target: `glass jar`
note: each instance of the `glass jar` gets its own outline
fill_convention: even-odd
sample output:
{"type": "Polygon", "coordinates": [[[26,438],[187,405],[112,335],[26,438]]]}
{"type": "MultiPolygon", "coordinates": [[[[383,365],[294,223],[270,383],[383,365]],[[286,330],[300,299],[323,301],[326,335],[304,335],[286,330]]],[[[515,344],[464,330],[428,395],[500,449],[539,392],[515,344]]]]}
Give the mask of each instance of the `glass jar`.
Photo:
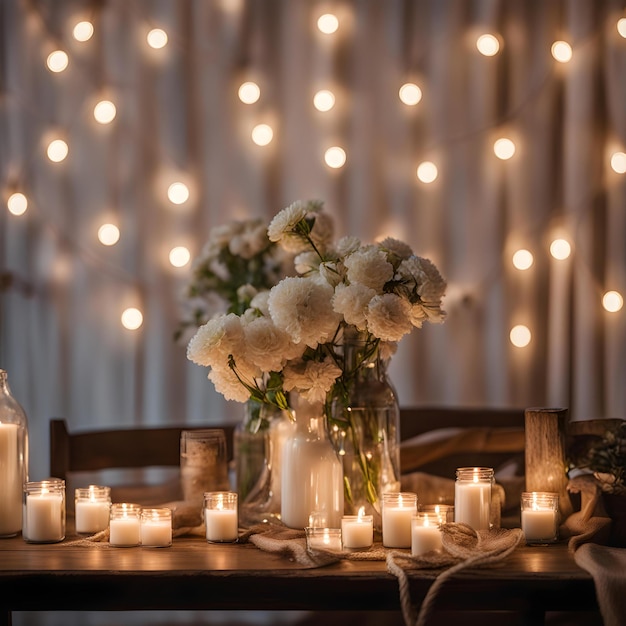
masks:
{"type": "Polygon", "coordinates": [[[333,398],[329,423],[329,434],[335,448],[342,460],[345,483],[345,514],[357,514],[363,506],[367,515],[373,515],[375,529],[381,531],[381,509],[382,495],[386,492],[397,492],[400,487],[400,412],[397,394],[387,375],[388,361],[382,357],[378,340],[366,340],[366,336],[348,328],[344,333],[344,369],[347,386],[344,393],[333,398]]]}
{"type": "Polygon", "coordinates": [[[208,542],[215,543],[221,543],[236,542],[238,538],[238,494],[234,492],[208,492],[204,494],[204,511],[206,538],[208,542]]]}
{"type": "Polygon", "coordinates": [[[75,488],[75,528],[77,534],[93,534],[108,529],[111,503],[110,487],[94,485],[91,485],[85,488],[75,488]]]}
{"type": "Polygon", "coordinates": [[[113,503],[110,510],[109,531],[109,542],[111,546],[120,547],[131,547],[140,545],[141,541],[141,514],[142,508],[139,504],[131,503],[113,503]]]}
{"type": "Polygon", "coordinates": [[[65,537],[66,528],[65,480],[51,478],[47,480],[40,481],[26,482],[23,487],[23,522],[22,537],[29,543],[53,543],[62,541],[65,537]]]}
{"type": "Polygon", "coordinates": [[[490,529],[492,487],[494,480],[494,472],[493,468],[477,467],[465,467],[456,469],[454,514],[456,523],[465,523],[475,530],[486,530],[490,529]]]}
{"type": "Polygon", "coordinates": [[[141,545],[144,547],[168,547],[172,545],[172,510],[166,507],[160,507],[158,508],[143,508],[141,511],[141,545]]]}
{"type": "Polygon", "coordinates": [[[281,521],[289,527],[303,529],[309,525],[309,516],[313,511],[325,513],[328,527],[340,528],[344,509],[343,472],[341,463],[327,433],[322,403],[309,404],[300,398],[295,398],[296,428],[287,437],[283,448],[282,463],[281,499],[281,521]]]}
{"type": "Polygon", "coordinates": [[[24,484],[28,481],[28,425],[25,411],[13,396],[9,387],[7,371],[0,369],[0,469],[0,537],[8,537],[18,535],[22,530],[23,505],[22,501],[24,484]]]}

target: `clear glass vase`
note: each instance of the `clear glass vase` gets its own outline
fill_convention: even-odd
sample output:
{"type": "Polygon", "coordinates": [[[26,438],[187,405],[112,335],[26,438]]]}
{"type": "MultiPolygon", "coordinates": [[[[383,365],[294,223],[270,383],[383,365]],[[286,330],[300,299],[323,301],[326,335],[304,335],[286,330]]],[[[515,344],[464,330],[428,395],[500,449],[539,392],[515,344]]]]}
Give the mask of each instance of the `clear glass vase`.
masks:
{"type": "Polygon", "coordinates": [[[398,491],[400,487],[400,414],[397,394],[387,375],[388,362],[381,356],[378,342],[355,332],[344,333],[344,369],[347,387],[333,398],[329,417],[329,431],[331,440],[343,463],[346,514],[356,515],[362,507],[365,513],[373,516],[375,529],[380,531],[382,526],[381,507],[383,493],[398,491]]]}

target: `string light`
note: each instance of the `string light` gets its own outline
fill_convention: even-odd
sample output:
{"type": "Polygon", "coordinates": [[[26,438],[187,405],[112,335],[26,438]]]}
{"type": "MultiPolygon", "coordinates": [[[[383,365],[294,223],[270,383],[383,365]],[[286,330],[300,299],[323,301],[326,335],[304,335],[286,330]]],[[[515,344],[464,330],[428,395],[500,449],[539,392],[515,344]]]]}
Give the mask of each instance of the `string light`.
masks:
{"type": "Polygon", "coordinates": [[[420,181],[427,184],[431,183],[435,181],[438,175],[438,170],[436,166],[433,162],[425,161],[420,163],[417,169],[417,176],[420,181]]]}
{"type": "Polygon", "coordinates": [[[66,52],[59,50],[55,50],[48,55],[46,63],[49,70],[55,73],[63,72],[68,66],[69,62],[69,58],[66,52]]]}
{"type": "Polygon", "coordinates": [[[16,216],[20,216],[24,214],[28,207],[28,201],[26,197],[23,193],[19,192],[15,192],[8,197],[7,203],[7,207],[10,213],[16,216]]]}
{"type": "Polygon", "coordinates": [[[502,160],[507,160],[514,156],[516,148],[514,142],[507,138],[498,138],[494,143],[494,152],[497,157],[502,160]]]}
{"type": "Polygon", "coordinates": [[[619,292],[615,291],[607,291],[603,296],[602,302],[604,309],[608,312],[617,312],[622,309],[623,305],[623,297],[619,292]]]}
{"type": "Polygon", "coordinates": [[[624,38],[626,38],[626,18],[620,18],[617,23],[617,30],[620,35],[624,38]]]}
{"type": "Polygon", "coordinates": [[[265,146],[269,144],[273,138],[273,131],[271,127],[267,124],[257,124],[253,129],[251,135],[253,142],[257,145],[261,146],[265,146]]]}
{"type": "Polygon", "coordinates": [[[337,146],[334,146],[327,149],[325,153],[324,159],[326,164],[333,169],[337,169],[342,167],[345,165],[347,158],[346,152],[342,148],[337,146]]]}
{"type": "Polygon", "coordinates": [[[519,249],[514,253],[512,258],[512,262],[515,268],[522,271],[529,269],[533,264],[534,260],[533,256],[531,252],[525,249],[519,249]]]}
{"type": "Polygon", "coordinates": [[[143,315],[139,309],[131,307],[124,310],[121,316],[121,322],[124,327],[129,330],[136,330],[142,326],[143,320],[143,315]]]}
{"type": "Polygon", "coordinates": [[[188,200],[190,195],[188,187],[182,182],[174,182],[168,187],[167,194],[169,200],[174,204],[179,205],[184,204],[188,200]]]}
{"type": "Polygon", "coordinates": [[[479,52],[485,56],[493,56],[497,54],[500,48],[500,44],[498,38],[491,34],[484,34],[479,36],[476,42],[476,46],[479,52]]]}
{"type": "Polygon", "coordinates": [[[511,329],[510,334],[510,340],[513,345],[520,348],[525,347],[530,343],[531,339],[531,334],[530,330],[527,326],[523,325],[516,325],[511,329]]]}
{"type": "Polygon", "coordinates": [[[69,152],[69,148],[66,142],[61,139],[55,139],[48,144],[47,151],[47,155],[50,161],[58,163],[63,161],[67,156],[69,152]]]}
{"type": "Polygon", "coordinates": [[[550,252],[553,257],[558,260],[563,260],[567,259],[570,255],[571,251],[571,245],[567,240],[560,238],[553,240],[550,246],[550,252]]]}
{"type": "Polygon", "coordinates": [[[190,251],[186,247],[182,246],[179,246],[172,248],[169,254],[169,258],[170,264],[174,267],[181,268],[188,264],[191,258],[190,251]]]}
{"type": "Polygon", "coordinates": [[[260,96],[260,88],[258,84],[252,81],[246,81],[240,85],[238,92],[238,96],[241,101],[246,104],[254,104],[259,100],[260,96]]]}
{"type": "Polygon", "coordinates": [[[326,112],[330,110],[334,107],[335,103],[335,97],[332,91],[328,90],[319,90],[314,96],[313,101],[314,107],[321,112],[326,112]]]}
{"type": "Polygon", "coordinates": [[[417,84],[413,83],[405,83],[400,87],[399,92],[399,97],[401,101],[405,104],[409,106],[415,106],[421,101],[422,97],[422,92],[420,88],[417,84]]]}
{"type": "Polygon", "coordinates": [[[551,51],[553,58],[559,62],[566,63],[570,61],[572,57],[573,53],[570,44],[564,41],[558,40],[560,41],[556,41],[552,44],[551,51]]]}
{"type": "Polygon", "coordinates": [[[109,223],[104,223],[98,230],[98,238],[101,243],[106,246],[110,246],[114,245],[118,242],[120,237],[120,233],[119,229],[116,225],[109,223]]]}
{"type": "Polygon", "coordinates": [[[74,26],[73,31],[73,36],[76,41],[81,42],[85,42],[89,40],[92,36],[94,32],[94,28],[92,23],[88,21],[80,21],[74,26]]]}
{"type": "Polygon", "coordinates": [[[156,28],[149,31],[147,35],[147,42],[150,47],[154,49],[161,49],[167,45],[168,41],[168,36],[164,29],[156,28]]]}
{"type": "Polygon", "coordinates": [[[616,173],[621,174],[626,173],[626,153],[618,151],[612,154],[611,159],[611,167],[616,173]]]}
{"type": "Polygon", "coordinates": [[[116,116],[116,108],[114,103],[108,100],[102,100],[95,105],[93,114],[96,121],[101,124],[107,124],[111,123],[116,116]]]}
{"type": "Polygon", "coordinates": [[[328,13],[320,16],[317,21],[317,26],[320,31],[325,34],[333,34],[338,30],[339,24],[338,18],[333,14],[328,13]]]}

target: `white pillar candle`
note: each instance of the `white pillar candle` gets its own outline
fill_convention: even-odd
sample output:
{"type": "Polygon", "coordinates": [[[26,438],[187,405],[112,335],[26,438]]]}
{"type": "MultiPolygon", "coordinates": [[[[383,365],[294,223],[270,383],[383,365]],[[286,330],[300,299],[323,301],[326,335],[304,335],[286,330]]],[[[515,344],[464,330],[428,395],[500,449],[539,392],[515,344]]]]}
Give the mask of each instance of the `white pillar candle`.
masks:
{"type": "Polygon", "coordinates": [[[22,528],[22,494],[24,477],[20,471],[20,464],[18,458],[18,425],[11,423],[0,423],[0,532],[0,536],[10,536],[18,534],[22,528]]]}
{"type": "Polygon", "coordinates": [[[117,503],[112,505],[109,526],[109,542],[111,546],[120,547],[130,547],[139,545],[141,541],[141,525],[140,520],[141,508],[138,504],[124,503],[117,503]]]}
{"type": "Polygon", "coordinates": [[[455,486],[455,523],[465,523],[475,530],[488,530],[490,526],[491,496],[493,477],[493,468],[458,468],[455,486]]]}
{"type": "Polygon", "coordinates": [[[373,543],[373,515],[364,515],[364,507],[360,507],[358,515],[343,516],[342,521],[342,537],[343,547],[347,549],[365,549],[371,547],[373,543]]]}
{"type": "Polygon", "coordinates": [[[525,492],[522,494],[521,515],[521,524],[527,543],[548,543],[556,541],[558,533],[558,494],[549,492],[525,492]]]}
{"type": "Polygon", "coordinates": [[[208,492],[204,494],[205,504],[204,510],[205,518],[206,539],[210,542],[235,542],[238,538],[238,525],[237,494],[233,492],[208,492]]]}
{"type": "Polygon", "coordinates": [[[25,483],[25,499],[23,517],[24,521],[23,528],[23,537],[27,542],[38,543],[48,543],[62,541],[65,537],[65,482],[57,479],[25,483]]]}
{"type": "Polygon", "coordinates": [[[79,534],[93,534],[104,530],[108,527],[109,521],[111,501],[110,498],[110,488],[94,485],[92,485],[87,488],[77,488],[75,491],[75,520],[76,532],[79,534]]]}
{"type": "Polygon", "coordinates": [[[156,508],[152,509],[143,509],[141,515],[141,545],[147,547],[169,547],[172,543],[172,521],[171,510],[167,508],[156,508]]]}
{"type": "Polygon", "coordinates": [[[412,556],[418,556],[428,552],[441,550],[442,546],[442,537],[439,519],[435,514],[424,513],[420,513],[412,517],[411,524],[411,550],[412,556]]]}
{"type": "Polygon", "coordinates": [[[383,493],[382,518],[382,537],[384,546],[394,548],[411,548],[411,518],[417,511],[417,495],[413,493],[402,492],[400,493],[383,493]]]}

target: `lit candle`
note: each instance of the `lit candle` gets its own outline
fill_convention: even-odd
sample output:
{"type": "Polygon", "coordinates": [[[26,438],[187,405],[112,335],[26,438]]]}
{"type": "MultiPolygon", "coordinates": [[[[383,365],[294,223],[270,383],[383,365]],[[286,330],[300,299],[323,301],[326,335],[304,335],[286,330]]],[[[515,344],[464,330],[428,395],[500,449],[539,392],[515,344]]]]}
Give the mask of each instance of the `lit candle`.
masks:
{"type": "Polygon", "coordinates": [[[0,536],[12,536],[18,534],[22,528],[22,493],[24,477],[20,471],[18,440],[18,425],[11,423],[0,423],[0,458],[2,462],[0,466],[0,515],[0,536]]]}
{"type": "Polygon", "coordinates": [[[343,547],[347,549],[366,549],[372,546],[373,542],[373,515],[364,515],[364,507],[360,507],[358,515],[343,516],[342,521],[342,535],[343,547]]]}
{"type": "Polygon", "coordinates": [[[394,548],[411,548],[411,518],[417,511],[417,495],[413,493],[401,492],[383,493],[382,518],[382,537],[384,546],[394,548]]]}
{"type": "Polygon", "coordinates": [[[558,531],[557,527],[558,515],[558,494],[549,492],[523,492],[521,500],[521,524],[527,543],[550,543],[557,540],[558,531]]]}
{"type": "Polygon", "coordinates": [[[444,524],[450,522],[454,522],[454,506],[446,504],[428,504],[424,505],[419,505],[418,510],[419,513],[429,513],[436,516],[440,524],[444,524]]]}
{"type": "Polygon", "coordinates": [[[111,500],[109,487],[91,485],[87,488],[77,488],[75,491],[75,518],[76,532],[79,534],[93,534],[104,530],[108,527],[109,521],[111,500]]]}
{"type": "Polygon", "coordinates": [[[411,550],[412,556],[418,556],[431,551],[439,551],[442,547],[442,537],[439,520],[436,515],[428,513],[419,513],[416,515],[412,516],[411,525],[411,550]]]}
{"type": "Polygon", "coordinates": [[[305,531],[306,535],[307,547],[309,550],[313,550],[317,549],[335,551],[341,551],[342,547],[342,530],[337,528],[305,527],[305,531]]]}
{"type": "Polygon", "coordinates": [[[49,543],[62,541],[65,537],[65,481],[56,479],[34,482],[27,482],[24,487],[25,493],[23,537],[27,542],[36,543],[49,543]]]}
{"type": "Polygon", "coordinates": [[[493,478],[493,468],[457,468],[457,476],[455,484],[455,523],[465,523],[475,530],[488,530],[490,525],[491,501],[491,494],[493,478]]]}
{"type": "Polygon", "coordinates": [[[154,508],[152,509],[143,509],[141,515],[141,545],[147,547],[169,547],[172,543],[172,517],[170,508],[154,508]]]}
{"type": "Polygon", "coordinates": [[[140,521],[141,509],[140,505],[128,503],[118,503],[111,506],[109,529],[110,534],[109,539],[110,546],[121,547],[127,547],[138,546],[141,541],[141,525],[140,521]]]}
{"type": "Polygon", "coordinates": [[[204,494],[205,504],[204,510],[205,514],[206,540],[210,542],[235,542],[238,538],[238,527],[237,494],[233,492],[208,492],[204,494]]]}

